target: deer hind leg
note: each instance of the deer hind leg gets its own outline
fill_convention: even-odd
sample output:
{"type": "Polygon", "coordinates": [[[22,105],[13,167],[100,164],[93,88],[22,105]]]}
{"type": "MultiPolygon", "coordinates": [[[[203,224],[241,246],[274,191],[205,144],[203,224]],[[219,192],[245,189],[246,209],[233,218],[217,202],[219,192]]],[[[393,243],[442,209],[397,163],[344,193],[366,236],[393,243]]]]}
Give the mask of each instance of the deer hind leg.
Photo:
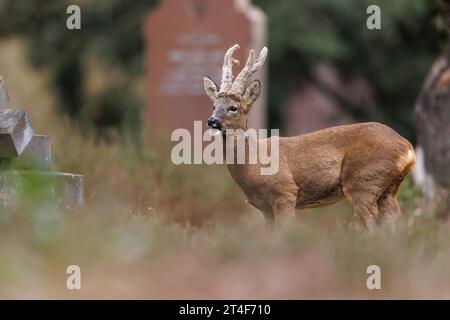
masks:
{"type": "Polygon", "coordinates": [[[408,149],[406,159],[406,163],[401,173],[394,177],[394,178],[384,192],[380,197],[378,201],[379,210],[382,217],[386,219],[393,220],[397,220],[401,215],[401,210],[397,200],[397,193],[400,186],[406,176],[411,172],[416,160],[416,157],[413,149],[408,149]]]}
{"type": "Polygon", "coordinates": [[[343,183],[343,191],[347,199],[349,200],[353,207],[355,215],[359,217],[363,224],[368,229],[373,229],[378,223],[380,219],[380,215],[378,203],[378,200],[383,193],[389,183],[382,183],[379,181],[369,186],[367,181],[361,180],[351,180],[343,183]]]}
{"type": "Polygon", "coordinates": [[[410,168],[406,168],[401,174],[394,178],[392,182],[378,200],[378,205],[380,214],[382,218],[393,221],[397,220],[401,215],[401,210],[397,200],[397,193],[400,185],[405,177],[409,172],[410,168]]]}
{"type": "Polygon", "coordinates": [[[377,207],[376,199],[370,198],[366,198],[365,195],[353,195],[348,198],[352,205],[354,210],[355,215],[359,217],[365,227],[370,230],[374,228],[377,224],[379,216],[378,205],[377,207]]]}
{"type": "Polygon", "coordinates": [[[369,167],[365,170],[357,172],[353,172],[350,165],[345,167],[342,180],[342,185],[343,191],[346,197],[352,204],[355,212],[360,218],[365,226],[369,228],[378,224],[381,220],[384,211],[394,213],[397,205],[395,196],[400,182],[402,174],[393,162],[391,166],[385,165],[376,167],[374,171],[369,167]]]}
{"type": "Polygon", "coordinates": [[[396,228],[396,224],[399,219],[401,215],[401,210],[397,200],[397,194],[398,188],[403,178],[400,179],[396,178],[393,183],[392,183],[378,200],[378,206],[381,217],[386,224],[390,227],[392,232],[395,232],[396,228]]]}
{"type": "Polygon", "coordinates": [[[388,192],[388,193],[382,195],[378,201],[378,207],[381,217],[382,218],[390,222],[395,222],[401,216],[401,212],[400,207],[398,203],[396,194],[388,192]]]}

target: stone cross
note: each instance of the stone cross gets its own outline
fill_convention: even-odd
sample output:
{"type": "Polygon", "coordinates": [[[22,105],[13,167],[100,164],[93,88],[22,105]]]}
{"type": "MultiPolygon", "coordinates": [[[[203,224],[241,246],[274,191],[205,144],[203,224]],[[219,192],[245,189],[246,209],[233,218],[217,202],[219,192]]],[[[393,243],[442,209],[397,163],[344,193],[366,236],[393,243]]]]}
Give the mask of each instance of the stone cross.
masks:
{"type": "Polygon", "coordinates": [[[57,205],[63,208],[74,208],[82,205],[84,201],[84,176],[75,174],[52,171],[51,150],[51,145],[49,136],[34,133],[28,114],[25,110],[14,108],[3,108],[9,105],[9,98],[4,79],[0,75],[0,213],[7,212],[19,204],[25,202],[33,206],[37,200],[40,204],[44,200],[49,204],[57,205]],[[30,185],[35,187],[30,189],[30,185]]]}
{"type": "Polygon", "coordinates": [[[4,106],[8,105],[9,101],[9,97],[5,81],[4,80],[3,76],[0,75],[0,107],[4,107],[4,106]]]}

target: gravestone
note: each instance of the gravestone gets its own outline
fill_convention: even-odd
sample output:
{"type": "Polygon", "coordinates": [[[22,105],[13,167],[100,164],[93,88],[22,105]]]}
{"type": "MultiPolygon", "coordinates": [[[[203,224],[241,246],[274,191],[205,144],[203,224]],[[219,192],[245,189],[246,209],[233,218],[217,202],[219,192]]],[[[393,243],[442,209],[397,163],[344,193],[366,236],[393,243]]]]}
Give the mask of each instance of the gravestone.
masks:
{"type": "MultiPolygon", "coordinates": [[[[266,19],[264,13],[246,0],[162,0],[157,8],[150,13],[145,23],[144,34],[147,45],[146,59],[148,102],[147,115],[151,128],[169,131],[178,128],[185,128],[192,131],[194,120],[202,120],[206,127],[206,121],[212,112],[212,104],[204,92],[202,78],[206,75],[212,78],[216,83],[220,85],[223,60],[226,50],[237,42],[241,48],[234,55],[241,63],[233,69],[235,77],[245,64],[250,48],[259,52],[266,43],[266,19]]],[[[263,89],[250,114],[249,127],[258,129],[266,127],[266,70],[264,67],[254,76],[261,80],[263,89]]]]}
{"type": "MultiPolygon", "coordinates": [[[[9,97],[5,82],[3,76],[0,75],[0,110],[2,110],[1,108],[5,106],[9,103],[9,97]]],[[[5,165],[9,163],[8,160],[7,160],[0,158],[0,169],[4,167],[5,167],[5,165]]],[[[5,139],[5,136],[3,136],[3,139],[5,139]]],[[[8,140],[6,140],[6,143],[8,143],[8,140]]],[[[2,139],[0,136],[0,140],[2,139]]]]}
{"type": "Polygon", "coordinates": [[[82,205],[84,201],[84,179],[82,175],[52,171],[50,138],[45,135],[34,134],[29,117],[26,111],[19,109],[6,108],[10,102],[4,79],[0,76],[0,212],[7,212],[19,204],[26,202],[31,205],[38,203],[54,204],[65,209],[75,208],[82,205]]]}
{"type": "Polygon", "coordinates": [[[0,107],[7,105],[9,101],[9,98],[8,93],[4,79],[1,75],[0,77],[0,107]]]}
{"type": "Polygon", "coordinates": [[[27,114],[24,110],[16,109],[0,109],[0,158],[17,157],[21,154],[30,141],[33,135],[33,130],[27,114]]]}

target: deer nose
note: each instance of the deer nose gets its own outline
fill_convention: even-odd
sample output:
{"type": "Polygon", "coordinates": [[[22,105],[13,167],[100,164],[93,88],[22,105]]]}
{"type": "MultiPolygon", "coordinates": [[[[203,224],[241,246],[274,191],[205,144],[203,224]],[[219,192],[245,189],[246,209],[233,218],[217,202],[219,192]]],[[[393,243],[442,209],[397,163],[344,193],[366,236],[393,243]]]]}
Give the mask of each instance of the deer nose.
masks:
{"type": "Polygon", "coordinates": [[[221,129],[221,125],[220,121],[216,118],[214,117],[210,117],[208,120],[208,126],[214,129],[218,129],[219,130],[221,129]]]}

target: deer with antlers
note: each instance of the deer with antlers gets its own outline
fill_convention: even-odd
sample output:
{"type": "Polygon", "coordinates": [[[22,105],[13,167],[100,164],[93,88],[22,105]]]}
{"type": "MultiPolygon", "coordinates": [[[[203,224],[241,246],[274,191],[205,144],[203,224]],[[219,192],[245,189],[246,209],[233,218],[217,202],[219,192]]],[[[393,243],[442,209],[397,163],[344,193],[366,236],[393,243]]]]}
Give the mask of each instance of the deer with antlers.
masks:
{"type": "MultiPolygon", "coordinates": [[[[268,221],[277,223],[295,215],[295,209],[320,207],[330,205],[346,198],[352,205],[355,213],[369,230],[385,218],[392,218],[400,216],[400,209],[397,199],[397,191],[405,176],[410,173],[415,163],[415,153],[411,144],[392,129],[382,124],[372,122],[333,127],[294,137],[271,137],[264,141],[270,143],[276,138],[279,145],[279,170],[273,175],[260,175],[260,164],[227,164],[230,174],[246,194],[249,203],[258,209],[268,221]]],[[[221,131],[224,136],[239,129],[247,130],[247,119],[252,105],[260,95],[261,85],[258,80],[249,81],[250,77],[264,64],[268,51],[265,46],[256,59],[255,50],[251,50],[245,66],[233,82],[232,66],[240,62],[233,58],[233,54],[240,46],[235,44],[225,53],[220,89],[208,76],[203,79],[205,91],[214,104],[213,114],[208,120],[208,127],[221,131]]],[[[224,149],[229,140],[224,138],[224,149]]]]}

